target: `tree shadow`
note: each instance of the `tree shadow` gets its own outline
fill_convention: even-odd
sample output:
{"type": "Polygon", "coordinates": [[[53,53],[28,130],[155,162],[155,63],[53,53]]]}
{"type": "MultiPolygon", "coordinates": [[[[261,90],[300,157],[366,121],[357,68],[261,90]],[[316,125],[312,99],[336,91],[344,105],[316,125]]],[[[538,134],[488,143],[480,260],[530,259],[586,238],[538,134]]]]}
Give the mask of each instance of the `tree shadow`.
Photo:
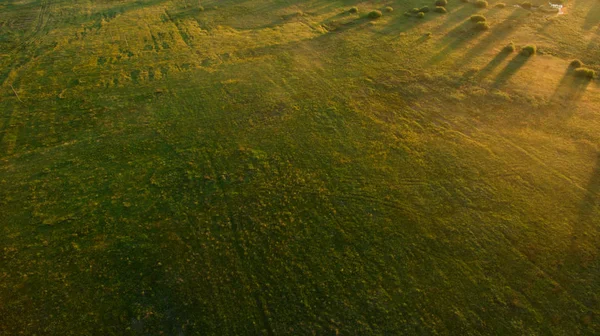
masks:
{"type": "Polygon", "coordinates": [[[515,8],[515,10],[501,23],[492,27],[490,32],[480,41],[474,46],[468,49],[469,50],[456,65],[458,67],[464,66],[474,58],[489,49],[495,44],[503,40],[519,27],[520,22],[515,21],[524,15],[524,11],[519,8],[515,8]]]}
{"type": "Polygon", "coordinates": [[[505,85],[511,77],[515,75],[528,61],[532,56],[526,56],[519,54],[517,54],[504,68],[497,76],[493,85],[494,88],[499,88],[505,85]]]}
{"type": "Polygon", "coordinates": [[[485,67],[478,72],[475,78],[478,80],[482,80],[485,78],[497,68],[511,53],[507,51],[503,50],[501,50],[485,67]]]}
{"type": "Polygon", "coordinates": [[[469,20],[465,20],[464,22],[456,27],[448,33],[448,37],[444,39],[441,44],[442,48],[440,51],[435,54],[428,60],[427,65],[431,66],[439,63],[462,45],[478,36],[480,32],[472,30],[472,22],[469,20]],[[452,36],[453,38],[449,37],[452,36]]]}
{"type": "Polygon", "coordinates": [[[580,204],[578,216],[573,226],[572,230],[570,246],[570,257],[575,258],[576,264],[587,264],[589,257],[584,253],[585,245],[592,243],[589,241],[594,235],[589,231],[598,231],[600,222],[599,211],[600,213],[600,154],[598,152],[595,167],[585,189],[585,196],[580,204]]]}
{"type": "Polygon", "coordinates": [[[589,11],[584,21],[583,28],[583,29],[588,30],[592,29],[596,25],[600,24],[600,3],[595,3],[589,11]]]}
{"type": "Polygon", "coordinates": [[[561,111],[563,111],[563,117],[568,117],[572,115],[577,104],[583,95],[587,87],[590,83],[590,80],[586,78],[580,78],[575,76],[572,68],[567,69],[556,88],[550,100],[553,103],[562,105],[561,111]]]}

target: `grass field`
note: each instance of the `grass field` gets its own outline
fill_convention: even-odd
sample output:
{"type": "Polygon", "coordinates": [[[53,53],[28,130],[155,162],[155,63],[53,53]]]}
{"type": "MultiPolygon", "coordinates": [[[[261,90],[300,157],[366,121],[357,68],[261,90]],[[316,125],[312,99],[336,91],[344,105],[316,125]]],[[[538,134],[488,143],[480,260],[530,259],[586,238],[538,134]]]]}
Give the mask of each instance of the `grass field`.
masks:
{"type": "Polygon", "coordinates": [[[435,7],[435,1],[165,0],[7,0],[0,2],[0,335],[399,335],[595,335],[600,334],[600,80],[577,77],[569,62],[578,58],[589,68],[600,71],[600,1],[568,0],[564,16],[534,8],[547,2],[535,0],[531,11],[509,0],[503,8],[449,0],[446,13],[405,14],[413,8],[435,7]],[[484,15],[490,29],[476,30],[471,15],[484,15]],[[536,45],[537,54],[526,57],[519,51],[526,45],[536,45]],[[383,12],[378,20],[367,17],[373,9],[383,12]],[[516,51],[503,50],[512,41],[516,51]]]}

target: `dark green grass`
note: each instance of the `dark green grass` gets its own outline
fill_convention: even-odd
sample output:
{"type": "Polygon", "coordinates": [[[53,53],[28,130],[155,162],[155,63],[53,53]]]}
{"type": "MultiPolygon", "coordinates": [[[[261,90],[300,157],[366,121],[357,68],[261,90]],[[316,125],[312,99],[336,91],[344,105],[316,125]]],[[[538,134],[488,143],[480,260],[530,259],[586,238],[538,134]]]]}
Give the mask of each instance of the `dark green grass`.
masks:
{"type": "MultiPolygon", "coordinates": [[[[598,197],[600,164],[594,144],[600,142],[594,116],[575,104],[594,100],[585,94],[595,83],[566,72],[547,106],[537,107],[518,92],[511,92],[512,101],[499,100],[491,94],[470,94],[495,87],[503,89],[537,58],[500,52],[488,54],[489,47],[501,48],[514,28],[498,23],[485,35],[471,34],[473,6],[449,2],[447,15],[428,15],[421,21],[400,14],[432,3],[422,2],[398,3],[375,23],[345,12],[356,2],[255,1],[248,3],[233,1],[137,1],[82,3],[66,1],[1,4],[0,20],[16,27],[3,35],[0,117],[0,335],[101,335],[380,334],[595,334],[599,329],[598,197]],[[467,55],[470,67],[480,63],[492,86],[455,77],[467,64],[447,70],[467,55]],[[427,62],[434,54],[449,64],[427,62]],[[331,21],[338,22],[336,30],[323,29],[331,21]],[[415,44],[429,30],[428,41],[415,44]],[[458,89],[469,99],[455,99],[458,89]]],[[[390,4],[373,3],[359,12],[364,13],[390,4]]]]}

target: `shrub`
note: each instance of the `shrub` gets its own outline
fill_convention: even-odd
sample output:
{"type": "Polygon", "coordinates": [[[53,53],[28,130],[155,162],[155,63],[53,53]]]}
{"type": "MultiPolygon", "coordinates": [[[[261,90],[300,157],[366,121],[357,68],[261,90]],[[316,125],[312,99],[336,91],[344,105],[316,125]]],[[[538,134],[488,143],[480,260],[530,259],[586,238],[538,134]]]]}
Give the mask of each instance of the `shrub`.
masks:
{"type": "Polygon", "coordinates": [[[419,12],[421,12],[426,13],[430,11],[430,8],[427,6],[425,6],[421,8],[420,7],[419,12]]]}
{"type": "Polygon", "coordinates": [[[486,20],[485,16],[481,15],[472,15],[470,18],[471,21],[474,22],[485,22],[486,20]]]}
{"type": "Polygon", "coordinates": [[[405,12],[404,15],[405,16],[409,17],[412,16],[412,13],[408,12],[405,12]]]}
{"type": "Polygon", "coordinates": [[[521,4],[521,7],[525,9],[530,9],[532,8],[532,4],[529,2],[525,2],[521,4]]]}
{"type": "Polygon", "coordinates": [[[574,70],[574,72],[575,76],[581,78],[592,79],[596,77],[596,73],[594,70],[587,68],[581,67],[574,70]]]}
{"type": "Polygon", "coordinates": [[[387,6],[386,8],[385,6],[385,11],[388,12],[393,12],[393,8],[391,6],[387,6]]]}
{"type": "Polygon", "coordinates": [[[438,6],[444,6],[444,8],[447,4],[448,3],[447,0],[436,0],[435,5],[438,6]]]}
{"type": "Polygon", "coordinates": [[[475,3],[476,6],[480,8],[487,8],[488,6],[488,2],[484,0],[477,0],[475,3]]]}
{"type": "Polygon", "coordinates": [[[531,56],[536,54],[537,49],[535,45],[529,45],[522,48],[521,53],[522,55],[527,56],[531,56]]]}
{"type": "Polygon", "coordinates": [[[421,12],[420,11],[417,15],[417,18],[421,19],[425,17],[425,13],[421,12]]]}
{"type": "Polygon", "coordinates": [[[514,52],[516,49],[515,44],[512,42],[511,42],[503,48],[503,51],[510,53],[514,52]]]}
{"type": "Polygon", "coordinates": [[[499,3],[495,4],[495,7],[498,8],[505,8],[506,6],[506,4],[504,3],[499,3]]]}
{"type": "Polygon", "coordinates": [[[474,27],[475,29],[480,31],[489,30],[490,27],[488,23],[484,21],[479,21],[481,22],[477,22],[474,27]]]}
{"type": "Polygon", "coordinates": [[[348,11],[350,13],[354,13],[352,14],[358,13],[358,8],[356,7],[351,7],[348,11]]]}
{"type": "Polygon", "coordinates": [[[410,10],[411,12],[416,14],[416,13],[420,12],[420,9],[418,8],[414,8],[410,10]]]}
{"type": "Polygon", "coordinates": [[[377,10],[374,10],[368,13],[368,18],[373,19],[377,19],[381,17],[382,15],[381,11],[377,10]]]}
{"type": "Polygon", "coordinates": [[[570,64],[570,67],[573,68],[578,69],[576,68],[581,68],[583,66],[583,62],[577,59],[573,60],[570,64]]]}
{"type": "Polygon", "coordinates": [[[447,13],[447,11],[445,7],[440,6],[436,6],[434,10],[435,12],[442,13],[447,13]]]}

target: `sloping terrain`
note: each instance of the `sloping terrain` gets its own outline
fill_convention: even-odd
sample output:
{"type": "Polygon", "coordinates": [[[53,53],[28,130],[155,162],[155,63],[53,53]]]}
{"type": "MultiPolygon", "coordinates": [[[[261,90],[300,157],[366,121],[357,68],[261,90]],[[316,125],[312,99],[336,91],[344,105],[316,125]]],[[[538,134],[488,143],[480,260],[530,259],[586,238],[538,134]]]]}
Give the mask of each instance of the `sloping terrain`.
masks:
{"type": "Polygon", "coordinates": [[[600,70],[600,1],[568,0],[563,15],[536,8],[526,9],[511,0],[504,7],[449,0],[446,13],[434,12],[434,1],[154,0],[8,0],[0,3],[0,335],[215,335],[266,334],[386,335],[405,334],[592,335],[600,332],[600,81],[577,77],[569,62],[578,58],[590,69],[600,70]],[[490,29],[478,31],[471,15],[484,15],[490,29]],[[526,45],[536,45],[537,54],[526,57],[519,51],[526,45]],[[420,18],[409,10],[425,6],[431,9],[420,18]],[[372,9],[383,12],[378,20],[367,17],[372,9]],[[516,51],[504,50],[513,41],[516,51]]]}

